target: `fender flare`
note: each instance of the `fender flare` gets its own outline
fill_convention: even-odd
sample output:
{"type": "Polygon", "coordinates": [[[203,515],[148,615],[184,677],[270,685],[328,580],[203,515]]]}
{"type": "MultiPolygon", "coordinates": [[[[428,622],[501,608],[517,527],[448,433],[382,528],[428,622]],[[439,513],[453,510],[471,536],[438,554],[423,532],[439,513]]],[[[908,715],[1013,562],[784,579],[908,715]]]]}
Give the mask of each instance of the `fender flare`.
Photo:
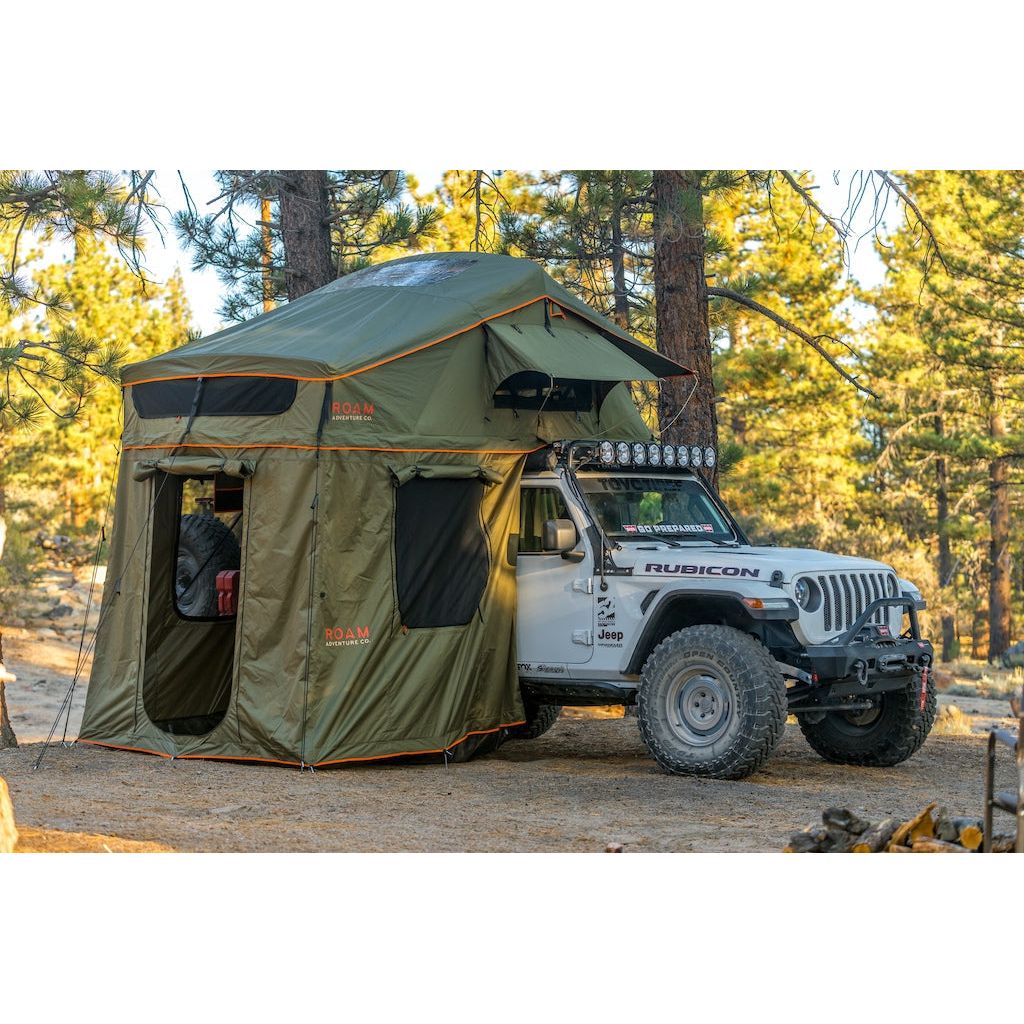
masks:
{"type": "Polygon", "coordinates": [[[706,604],[710,600],[724,605],[743,622],[752,625],[765,622],[789,623],[799,618],[799,610],[795,602],[789,599],[789,608],[752,609],[743,603],[743,598],[748,596],[735,591],[705,588],[668,591],[657,598],[633,649],[625,670],[625,674],[638,674],[642,669],[646,656],[653,644],[653,640],[659,633],[665,617],[675,605],[698,602],[706,604]]]}

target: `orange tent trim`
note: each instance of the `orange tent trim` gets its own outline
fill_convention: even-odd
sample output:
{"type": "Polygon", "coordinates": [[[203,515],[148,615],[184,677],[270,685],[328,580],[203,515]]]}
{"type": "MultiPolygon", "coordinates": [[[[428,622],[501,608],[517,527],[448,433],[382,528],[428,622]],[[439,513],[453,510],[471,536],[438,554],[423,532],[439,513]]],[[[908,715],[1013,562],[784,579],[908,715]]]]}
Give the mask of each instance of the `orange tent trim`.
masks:
{"type": "Polygon", "coordinates": [[[282,449],[316,451],[360,451],[383,452],[472,454],[484,455],[489,454],[529,454],[542,449],[543,445],[530,449],[503,450],[495,449],[471,450],[467,449],[402,448],[382,447],[330,446],[293,445],[272,443],[258,444],[230,444],[218,442],[207,443],[124,445],[123,450],[173,449],[184,448],[227,448],[240,450],[251,449],[282,449]]]}
{"type": "MultiPolygon", "coordinates": [[[[234,762],[258,762],[293,767],[302,767],[300,762],[257,757],[224,755],[185,754],[175,755],[153,750],[84,739],[79,739],[75,742],[119,750],[144,753],[168,759],[182,760],[189,759],[210,760],[234,762]]],[[[388,754],[349,758],[318,762],[308,766],[315,768],[338,764],[364,762],[445,752],[462,743],[470,737],[476,735],[487,735],[503,729],[525,724],[525,719],[508,723],[504,723],[492,729],[472,731],[467,733],[444,748],[398,752],[388,754]]]]}
{"type": "MultiPolygon", "coordinates": [[[[346,373],[327,377],[307,377],[285,374],[257,373],[240,372],[234,373],[194,374],[151,378],[122,384],[123,388],[135,385],[174,380],[190,380],[202,375],[204,379],[224,377],[261,377],[293,380],[307,382],[323,382],[339,380],[358,375],[386,364],[406,357],[429,348],[481,326],[492,320],[545,300],[556,303],[550,296],[545,294],[533,299],[484,318],[457,331],[425,343],[406,351],[346,373]]],[[[597,328],[603,330],[600,324],[574,309],[575,314],[590,321],[597,328]]],[[[693,371],[681,366],[684,375],[693,375],[693,371]]]]}

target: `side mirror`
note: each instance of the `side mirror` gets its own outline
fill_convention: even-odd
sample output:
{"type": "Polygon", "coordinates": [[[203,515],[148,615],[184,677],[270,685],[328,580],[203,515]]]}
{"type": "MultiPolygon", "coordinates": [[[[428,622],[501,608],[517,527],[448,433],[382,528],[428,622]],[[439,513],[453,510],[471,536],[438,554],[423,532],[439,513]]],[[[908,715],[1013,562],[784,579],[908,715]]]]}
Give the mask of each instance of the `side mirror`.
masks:
{"type": "Polygon", "coordinates": [[[578,536],[575,525],[570,519],[555,519],[544,521],[542,529],[542,542],[543,550],[548,553],[559,553],[566,557],[571,557],[570,553],[572,548],[576,545],[578,536]]]}

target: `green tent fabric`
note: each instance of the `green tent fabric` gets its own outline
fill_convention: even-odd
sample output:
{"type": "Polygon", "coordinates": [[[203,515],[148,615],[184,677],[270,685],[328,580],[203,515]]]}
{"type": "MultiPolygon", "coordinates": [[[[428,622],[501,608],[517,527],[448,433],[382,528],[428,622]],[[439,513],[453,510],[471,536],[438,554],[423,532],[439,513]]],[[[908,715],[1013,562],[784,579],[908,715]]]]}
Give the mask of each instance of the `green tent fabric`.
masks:
{"type": "Polygon", "coordinates": [[[308,379],[344,378],[447,340],[493,319],[547,303],[600,331],[610,342],[659,376],[680,374],[681,367],[640,343],[565,290],[531,261],[510,257],[473,253],[422,254],[371,267],[340,279],[300,299],[237,326],[126,368],[125,383],[161,378],[219,374],[275,374],[308,379]]]}
{"type": "Polygon", "coordinates": [[[569,327],[556,322],[545,325],[522,325],[501,321],[488,325],[488,391],[492,395],[502,382],[519,372],[538,371],[560,379],[587,379],[603,381],[655,381],[659,377],[625,352],[611,346],[601,334],[585,325],[569,327]]]}
{"type": "Polygon", "coordinates": [[[624,382],[690,372],[636,341],[574,297],[529,261],[483,254],[452,253],[417,256],[368,268],[265,315],[126,368],[124,433],[102,614],[79,741],[177,757],[209,757],[321,766],[414,754],[468,756],[478,739],[523,720],[515,651],[515,557],[521,475],[527,456],[556,438],[651,437],[624,382]],[[521,369],[585,383],[559,397],[510,408],[502,399],[502,384],[521,369]]]}

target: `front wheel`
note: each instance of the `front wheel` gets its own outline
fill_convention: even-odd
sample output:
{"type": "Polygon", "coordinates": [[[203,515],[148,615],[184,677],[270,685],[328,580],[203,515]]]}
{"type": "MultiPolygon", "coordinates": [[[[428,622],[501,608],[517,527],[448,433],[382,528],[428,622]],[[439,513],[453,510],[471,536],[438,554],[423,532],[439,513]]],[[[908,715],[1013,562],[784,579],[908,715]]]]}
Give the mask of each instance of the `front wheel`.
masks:
{"type": "Polygon", "coordinates": [[[753,637],[729,626],[703,625],[684,628],[666,638],[651,654],[643,667],[638,695],[638,723],[645,742],[658,763],[670,773],[737,780],[753,773],[765,763],[783,735],[787,712],[786,684],[768,650],[753,637]]]}
{"type": "Polygon", "coordinates": [[[883,692],[874,708],[852,712],[827,712],[820,722],[812,722],[800,714],[800,728],[810,746],[822,757],[831,763],[875,767],[890,767],[905,761],[923,745],[935,720],[937,708],[936,691],[929,672],[923,710],[920,698],[920,687],[915,681],[901,690],[883,692]]]}

